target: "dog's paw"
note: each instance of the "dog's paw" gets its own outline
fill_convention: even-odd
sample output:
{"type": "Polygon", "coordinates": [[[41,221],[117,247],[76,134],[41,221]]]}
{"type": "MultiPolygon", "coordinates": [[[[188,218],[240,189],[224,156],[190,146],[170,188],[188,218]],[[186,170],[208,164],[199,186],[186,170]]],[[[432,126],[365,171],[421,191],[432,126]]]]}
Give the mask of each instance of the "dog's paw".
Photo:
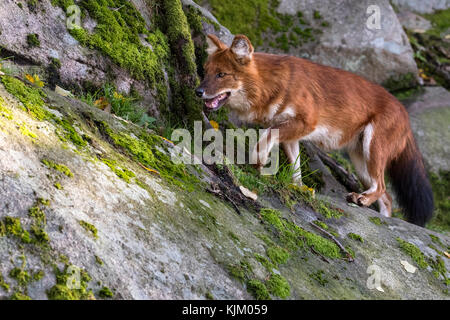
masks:
{"type": "Polygon", "coordinates": [[[367,206],[368,204],[368,198],[361,194],[360,194],[353,192],[351,193],[349,193],[346,198],[347,202],[353,203],[358,205],[359,206],[367,206]]]}

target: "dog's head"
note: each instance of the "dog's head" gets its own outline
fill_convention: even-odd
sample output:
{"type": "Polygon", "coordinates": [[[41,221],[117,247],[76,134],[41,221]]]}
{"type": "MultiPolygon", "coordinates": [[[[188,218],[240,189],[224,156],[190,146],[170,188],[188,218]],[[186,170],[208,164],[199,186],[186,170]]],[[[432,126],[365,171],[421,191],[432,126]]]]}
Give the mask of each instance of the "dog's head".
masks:
{"type": "Polygon", "coordinates": [[[206,108],[211,111],[216,110],[227,103],[228,99],[238,92],[242,87],[242,80],[248,72],[251,64],[254,49],[249,39],[243,35],[236,35],[232,43],[231,47],[228,47],[214,35],[208,35],[207,38],[208,47],[207,51],[209,56],[205,65],[205,75],[203,80],[196,90],[196,95],[204,100],[206,108]]]}

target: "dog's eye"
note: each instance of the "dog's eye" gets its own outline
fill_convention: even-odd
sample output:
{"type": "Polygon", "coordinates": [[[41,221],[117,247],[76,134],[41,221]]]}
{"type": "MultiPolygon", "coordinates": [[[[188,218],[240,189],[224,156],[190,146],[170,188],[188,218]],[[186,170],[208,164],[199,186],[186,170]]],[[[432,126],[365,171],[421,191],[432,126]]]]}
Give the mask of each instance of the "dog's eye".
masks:
{"type": "Polygon", "coordinates": [[[219,73],[215,76],[218,78],[222,78],[227,74],[220,72],[222,73],[219,73]]]}

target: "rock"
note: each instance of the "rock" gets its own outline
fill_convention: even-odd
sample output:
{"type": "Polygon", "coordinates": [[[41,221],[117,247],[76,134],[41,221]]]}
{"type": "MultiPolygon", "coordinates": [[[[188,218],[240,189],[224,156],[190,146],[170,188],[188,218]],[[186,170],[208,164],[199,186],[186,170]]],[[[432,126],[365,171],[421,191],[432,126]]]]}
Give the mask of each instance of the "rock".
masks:
{"type": "Polygon", "coordinates": [[[299,299],[448,299],[443,282],[448,275],[449,261],[428,245],[433,244],[439,251],[445,251],[450,243],[450,238],[394,218],[388,220],[371,209],[348,207],[341,192],[326,197],[316,194],[314,202],[299,200],[288,206],[283,197],[270,193],[262,195],[251,205],[239,204],[240,214],[236,212],[230,202],[204,190],[213,182],[226,181],[203,165],[177,167],[169,160],[173,145],[149,131],[98,110],[74,98],[63,97],[47,89],[30,105],[27,99],[35,90],[9,77],[1,77],[0,89],[0,261],[0,299],[9,298],[15,293],[26,294],[33,299],[61,298],[88,299],[106,297],[99,292],[109,288],[114,299],[204,299],[212,296],[216,299],[249,299],[255,297],[299,299]],[[354,255],[354,262],[349,262],[330,238],[309,224],[314,221],[327,230],[354,255]],[[75,272],[74,278],[80,280],[81,290],[67,286],[65,279],[71,276],[70,270],[75,272]],[[419,269],[413,274],[406,272],[398,261],[406,261],[419,269]],[[17,282],[17,270],[30,275],[28,281],[17,282]],[[283,285],[273,291],[272,277],[283,285]],[[27,103],[31,111],[26,112],[18,98],[27,103]],[[314,203],[320,203],[322,210],[314,209],[314,203]],[[438,269],[432,260],[444,263],[438,269]],[[158,169],[158,175],[146,169],[158,169]]]}
{"type": "MultiPolygon", "coordinates": [[[[317,41],[297,48],[290,48],[288,53],[307,58],[322,64],[333,66],[354,72],[378,83],[389,83],[393,78],[400,82],[402,78],[411,77],[414,83],[417,73],[417,67],[413,57],[413,52],[408,40],[392,8],[387,0],[377,2],[381,19],[380,29],[368,29],[369,18],[374,12],[365,13],[373,2],[369,0],[359,1],[343,1],[339,2],[326,0],[317,1],[303,0],[281,0],[277,11],[284,14],[296,15],[300,10],[309,21],[314,21],[313,12],[317,11],[330,26],[317,36],[317,41]]],[[[406,81],[405,88],[411,85],[406,81]]]]}
{"type": "Polygon", "coordinates": [[[206,19],[202,21],[203,29],[205,34],[213,34],[217,36],[221,41],[228,45],[231,45],[234,35],[226,28],[222,25],[220,23],[208,10],[191,0],[182,0],[183,6],[186,7],[192,7],[197,9],[206,19]]]}
{"type": "MultiPolygon", "coordinates": [[[[69,32],[66,26],[66,14],[61,8],[53,6],[49,0],[40,1],[33,7],[26,5],[19,7],[16,1],[10,0],[0,2],[0,42],[2,50],[6,52],[5,56],[12,56],[24,64],[19,68],[23,71],[33,67],[39,73],[44,75],[47,71],[47,66],[51,64],[52,59],[56,59],[61,63],[58,72],[61,85],[79,90],[83,89],[86,83],[100,88],[104,83],[111,81],[120,91],[128,94],[133,87],[139,91],[147,105],[158,106],[158,99],[154,96],[155,92],[149,89],[145,82],[135,79],[128,70],[119,67],[98,51],[83,47],[69,32]],[[31,34],[36,34],[39,40],[39,46],[30,48],[26,37],[31,34]]],[[[93,30],[96,22],[90,19],[85,19],[82,26],[88,30],[93,30]]],[[[157,114],[157,108],[153,108],[152,112],[157,114]]]]}
{"type": "Polygon", "coordinates": [[[404,28],[409,29],[415,32],[423,33],[431,28],[431,22],[426,19],[422,17],[421,16],[409,11],[403,11],[399,13],[398,12],[397,17],[399,21],[404,28]]]}
{"type": "Polygon", "coordinates": [[[440,170],[450,171],[450,147],[443,141],[450,141],[450,94],[446,89],[439,87],[425,87],[424,92],[418,96],[404,102],[410,115],[412,129],[424,158],[426,164],[429,170],[437,173],[440,170]]]}
{"type": "Polygon", "coordinates": [[[389,0],[400,12],[406,10],[412,11],[418,13],[432,13],[438,10],[444,10],[450,8],[450,0],[429,0],[425,1],[419,0],[389,0]]]}

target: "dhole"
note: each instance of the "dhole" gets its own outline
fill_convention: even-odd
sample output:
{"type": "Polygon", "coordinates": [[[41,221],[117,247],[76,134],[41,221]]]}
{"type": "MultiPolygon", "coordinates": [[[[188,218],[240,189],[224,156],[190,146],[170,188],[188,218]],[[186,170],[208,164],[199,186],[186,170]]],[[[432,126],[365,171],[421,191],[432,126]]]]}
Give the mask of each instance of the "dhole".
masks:
{"type": "Polygon", "coordinates": [[[207,109],[215,110],[226,104],[242,120],[263,125],[267,129],[256,146],[252,157],[260,166],[264,164],[273,145],[279,142],[296,170],[294,179],[301,183],[299,151],[299,141],[311,141],[326,151],[345,148],[366,191],[347,194],[347,200],[361,206],[369,206],[377,200],[382,215],[391,216],[392,197],[387,193],[384,177],[385,171],[389,173],[400,204],[405,210],[405,215],[410,222],[422,226],[431,218],[433,210],[433,197],[420,152],[417,147],[410,127],[408,115],[402,104],[382,87],[352,73],[291,56],[256,53],[249,39],[243,35],[236,35],[229,48],[214,35],[207,35],[209,58],[205,65],[205,76],[195,93],[204,100],[207,109]],[[271,133],[273,129],[278,129],[278,139],[271,133]]]}

